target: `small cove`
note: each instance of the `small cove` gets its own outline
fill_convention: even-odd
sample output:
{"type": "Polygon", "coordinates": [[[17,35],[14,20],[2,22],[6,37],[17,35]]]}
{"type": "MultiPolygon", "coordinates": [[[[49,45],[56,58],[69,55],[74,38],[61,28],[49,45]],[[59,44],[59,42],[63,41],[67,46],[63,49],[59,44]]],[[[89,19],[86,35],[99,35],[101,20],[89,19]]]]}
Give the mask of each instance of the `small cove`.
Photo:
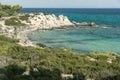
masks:
{"type": "MultiPolygon", "coordinates": [[[[28,38],[35,43],[41,43],[46,45],[50,47],[57,48],[61,48],[70,49],[76,52],[89,52],[93,51],[104,52],[115,52],[119,53],[120,51],[120,38],[119,34],[120,32],[117,28],[104,28],[99,25],[99,27],[80,27],[74,28],[62,29],[46,30],[47,31],[41,30],[35,31],[31,33],[28,34],[28,38]]],[[[107,27],[107,25],[105,26],[107,27]]]]}
{"type": "Polygon", "coordinates": [[[71,49],[76,52],[89,52],[93,51],[106,52],[115,52],[120,53],[120,9],[61,9],[53,9],[42,8],[33,9],[31,8],[27,9],[28,8],[22,10],[24,11],[21,12],[33,13],[37,13],[42,12],[50,14],[60,15],[62,14],[68,17],[71,21],[82,22],[95,22],[97,25],[97,27],[81,27],[64,29],[60,29],[48,30],[44,31],[44,30],[35,31],[31,33],[28,34],[28,38],[35,43],[41,43],[54,48],[59,48],[63,47],[69,49],[71,49]]]}

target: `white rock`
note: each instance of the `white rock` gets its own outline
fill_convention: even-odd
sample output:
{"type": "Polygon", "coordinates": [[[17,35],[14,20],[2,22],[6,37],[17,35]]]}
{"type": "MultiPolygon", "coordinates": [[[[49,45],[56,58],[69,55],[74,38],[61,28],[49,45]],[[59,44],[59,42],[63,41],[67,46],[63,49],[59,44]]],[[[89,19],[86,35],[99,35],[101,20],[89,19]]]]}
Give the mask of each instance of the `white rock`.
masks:
{"type": "Polygon", "coordinates": [[[36,26],[40,29],[51,29],[51,28],[64,26],[75,25],[73,23],[69,21],[69,20],[66,16],[60,15],[58,17],[53,14],[51,15],[45,15],[42,13],[38,14],[40,15],[35,15],[34,17],[30,17],[29,21],[31,22],[31,25],[35,27],[36,26]]]}

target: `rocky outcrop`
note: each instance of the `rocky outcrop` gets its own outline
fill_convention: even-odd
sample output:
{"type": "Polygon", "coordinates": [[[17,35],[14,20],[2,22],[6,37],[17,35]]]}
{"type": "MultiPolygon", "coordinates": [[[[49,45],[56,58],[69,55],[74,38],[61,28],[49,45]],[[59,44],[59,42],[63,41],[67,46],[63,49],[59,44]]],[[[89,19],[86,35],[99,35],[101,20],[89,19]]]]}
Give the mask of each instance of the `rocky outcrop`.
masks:
{"type": "Polygon", "coordinates": [[[81,22],[81,23],[73,21],[72,23],[76,26],[96,26],[96,23],[94,22],[81,22]]]}
{"type": "Polygon", "coordinates": [[[76,21],[71,22],[67,17],[62,15],[56,16],[54,14],[50,15],[46,15],[42,13],[40,13],[36,15],[34,14],[29,14],[33,17],[30,17],[28,21],[31,25],[31,26],[36,27],[38,27],[38,29],[48,29],[59,28],[63,28],[73,26],[96,26],[96,23],[92,22],[80,22],[82,23],[78,22],[74,22],[76,21]]]}
{"type": "Polygon", "coordinates": [[[57,28],[65,26],[72,26],[70,25],[74,26],[75,25],[71,22],[69,20],[66,16],[60,15],[58,17],[53,14],[51,15],[45,15],[42,13],[41,13],[37,15],[32,14],[30,15],[34,15],[34,17],[30,17],[29,20],[29,21],[31,24],[31,26],[36,27],[38,27],[40,29],[48,29],[57,28]]]}
{"type": "Polygon", "coordinates": [[[49,29],[51,30],[55,28],[63,29],[73,26],[71,27],[78,26],[95,26],[97,25],[93,22],[85,22],[79,23],[74,21],[72,22],[65,16],[62,15],[56,16],[53,14],[43,14],[45,13],[34,14],[30,13],[28,18],[25,22],[25,20],[20,20],[19,17],[20,16],[27,15],[25,14],[20,14],[16,17],[14,18],[17,18],[19,21],[22,21],[20,22],[26,25],[22,26],[8,26],[4,24],[6,19],[10,19],[12,17],[7,17],[1,20],[0,23],[0,34],[2,34],[12,38],[16,38],[21,40],[20,41],[19,44],[25,46],[33,46],[35,47],[35,45],[33,45],[33,43],[27,39],[26,34],[32,31],[38,30],[39,29],[43,30],[44,28],[44,30],[49,29]]]}

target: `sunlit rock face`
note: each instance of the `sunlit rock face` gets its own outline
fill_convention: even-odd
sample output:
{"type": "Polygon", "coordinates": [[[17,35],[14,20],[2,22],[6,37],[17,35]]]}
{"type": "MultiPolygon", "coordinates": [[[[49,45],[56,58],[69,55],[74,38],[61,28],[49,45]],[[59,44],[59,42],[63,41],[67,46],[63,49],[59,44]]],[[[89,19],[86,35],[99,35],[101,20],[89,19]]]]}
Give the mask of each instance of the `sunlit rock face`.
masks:
{"type": "Polygon", "coordinates": [[[34,15],[34,17],[30,17],[29,20],[30,21],[32,26],[35,27],[39,27],[41,29],[49,29],[55,27],[69,26],[74,25],[73,23],[69,21],[69,20],[66,16],[60,15],[58,17],[53,14],[51,15],[45,15],[42,13],[41,13],[37,15],[34,15]]]}

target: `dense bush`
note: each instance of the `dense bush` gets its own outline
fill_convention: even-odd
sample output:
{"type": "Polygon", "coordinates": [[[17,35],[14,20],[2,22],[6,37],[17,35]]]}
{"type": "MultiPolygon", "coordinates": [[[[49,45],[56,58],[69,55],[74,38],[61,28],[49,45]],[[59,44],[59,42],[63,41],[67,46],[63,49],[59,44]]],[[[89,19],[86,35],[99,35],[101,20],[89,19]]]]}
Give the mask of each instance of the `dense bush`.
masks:
{"type": "Polygon", "coordinates": [[[10,16],[13,15],[18,11],[22,9],[22,7],[18,5],[10,6],[12,5],[4,5],[0,3],[0,17],[6,16],[10,16]]]}
{"type": "Polygon", "coordinates": [[[25,24],[21,23],[21,21],[17,18],[11,18],[6,20],[5,21],[5,25],[12,26],[23,26],[25,24]]]}
{"type": "Polygon", "coordinates": [[[117,76],[109,76],[102,79],[103,80],[120,80],[120,75],[115,75],[117,76]]]}
{"type": "Polygon", "coordinates": [[[19,40],[6,37],[2,35],[0,35],[0,41],[7,41],[5,42],[15,43],[19,42],[19,40]]]}
{"type": "Polygon", "coordinates": [[[37,43],[36,45],[40,47],[44,47],[42,48],[48,47],[46,45],[41,43],[37,43]]]}
{"type": "Polygon", "coordinates": [[[5,66],[6,72],[7,77],[11,80],[15,77],[14,76],[20,75],[26,70],[25,67],[19,66],[17,64],[14,64],[10,65],[6,67],[5,66]]]}
{"type": "Polygon", "coordinates": [[[20,16],[19,17],[20,20],[24,20],[27,21],[30,16],[29,14],[24,14],[26,15],[20,16]]]}
{"type": "Polygon", "coordinates": [[[6,39],[5,41],[1,39],[0,40],[0,45],[3,45],[1,46],[0,47],[0,55],[4,56],[8,56],[13,58],[14,59],[12,61],[16,62],[17,60],[17,64],[20,65],[22,64],[20,63],[25,63],[23,65],[30,68],[31,73],[28,78],[28,76],[17,75],[15,76],[16,80],[27,80],[24,78],[27,78],[29,80],[60,80],[61,78],[61,73],[70,74],[74,74],[74,80],[78,79],[80,80],[88,78],[99,80],[106,80],[111,78],[113,78],[108,76],[113,76],[118,80],[120,79],[120,78],[115,76],[120,75],[120,57],[109,53],[103,53],[93,52],[89,54],[80,54],[74,53],[71,51],[70,50],[58,49],[43,48],[25,47],[21,46],[15,43],[10,43],[12,42],[6,39]],[[97,61],[91,61],[88,57],[88,56],[95,59],[97,61]],[[107,60],[108,58],[112,59],[112,63],[108,63],[107,60]],[[38,71],[34,71],[34,68],[38,69],[36,70],[38,71]]]}
{"type": "Polygon", "coordinates": [[[96,59],[102,59],[106,60],[108,58],[115,59],[115,56],[112,56],[114,55],[109,52],[104,53],[98,52],[92,52],[88,55],[96,59]]]}
{"type": "Polygon", "coordinates": [[[39,71],[37,72],[31,71],[31,74],[34,79],[35,80],[63,80],[61,78],[61,74],[59,70],[58,69],[54,69],[52,70],[43,68],[39,68],[39,71]]]}
{"type": "Polygon", "coordinates": [[[85,75],[82,73],[76,73],[78,72],[74,73],[74,77],[73,80],[85,80],[85,75]]]}

